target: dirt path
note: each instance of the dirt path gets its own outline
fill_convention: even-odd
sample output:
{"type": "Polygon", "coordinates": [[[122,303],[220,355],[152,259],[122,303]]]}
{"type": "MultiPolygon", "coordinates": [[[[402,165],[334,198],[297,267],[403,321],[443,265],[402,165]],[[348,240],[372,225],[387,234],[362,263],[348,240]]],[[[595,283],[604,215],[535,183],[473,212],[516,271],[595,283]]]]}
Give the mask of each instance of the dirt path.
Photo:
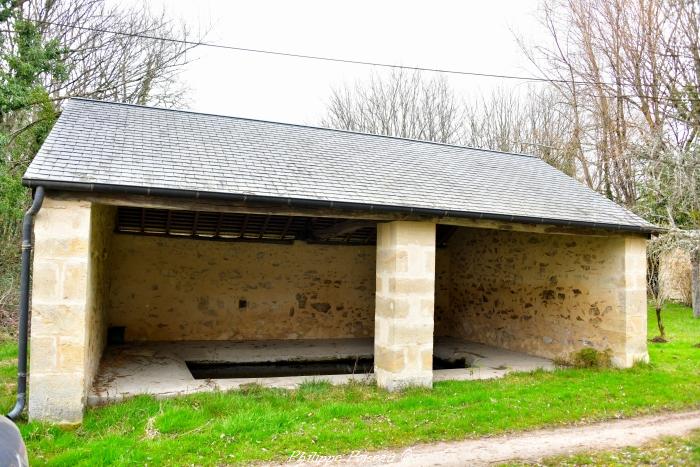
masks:
{"type": "Polygon", "coordinates": [[[333,458],[298,457],[290,460],[291,465],[335,465],[356,466],[379,465],[412,466],[443,466],[486,465],[516,459],[535,460],[548,456],[573,453],[578,451],[603,450],[639,445],[663,436],[681,436],[695,429],[700,429],[700,410],[690,412],[676,413],[620,420],[575,427],[531,431],[524,433],[455,442],[417,445],[405,449],[368,452],[359,452],[355,454],[333,458]]]}

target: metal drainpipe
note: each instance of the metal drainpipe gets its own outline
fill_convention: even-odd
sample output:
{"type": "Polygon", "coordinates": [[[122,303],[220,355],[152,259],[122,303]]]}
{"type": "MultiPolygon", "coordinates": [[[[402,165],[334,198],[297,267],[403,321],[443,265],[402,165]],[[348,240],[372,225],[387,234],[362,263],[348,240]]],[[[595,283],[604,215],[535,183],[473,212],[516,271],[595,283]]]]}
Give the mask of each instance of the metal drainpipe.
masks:
{"type": "Polygon", "coordinates": [[[22,245],[19,312],[18,359],[17,398],[16,404],[6,416],[14,421],[19,417],[25,406],[27,398],[27,357],[29,313],[29,287],[32,246],[32,237],[34,217],[41,207],[44,196],[44,186],[37,186],[32,204],[24,216],[22,234],[22,245]]]}

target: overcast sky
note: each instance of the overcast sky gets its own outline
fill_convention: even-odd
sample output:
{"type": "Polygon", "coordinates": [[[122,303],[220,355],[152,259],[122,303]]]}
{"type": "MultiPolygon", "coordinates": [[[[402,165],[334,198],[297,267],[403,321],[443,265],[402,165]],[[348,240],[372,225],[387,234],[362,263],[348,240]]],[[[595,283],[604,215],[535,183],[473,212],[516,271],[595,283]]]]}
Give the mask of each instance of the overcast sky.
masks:
{"type": "MultiPolygon", "coordinates": [[[[514,31],[535,42],[541,35],[536,18],[538,0],[341,1],[311,0],[280,1],[170,0],[151,0],[154,8],[163,7],[172,17],[185,19],[193,29],[209,29],[206,41],[243,47],[407,65],[501,74],[532,75],[532,70],[515,40],[514,31]]],[[[183,79],[188,88],[189,108],[198,111],[287,122],[317,124],[324,112],[326,100],[332,88],[367,77],[373,67],[322,62],[199,47],[193,54],[194,61],[187,67],[183,79]]],[[[495,86],[523,88],[524,84],[512,81],[465,77],[449,77],[450,81],[459,94],[468,98],[490,90],[495,86]]]]}

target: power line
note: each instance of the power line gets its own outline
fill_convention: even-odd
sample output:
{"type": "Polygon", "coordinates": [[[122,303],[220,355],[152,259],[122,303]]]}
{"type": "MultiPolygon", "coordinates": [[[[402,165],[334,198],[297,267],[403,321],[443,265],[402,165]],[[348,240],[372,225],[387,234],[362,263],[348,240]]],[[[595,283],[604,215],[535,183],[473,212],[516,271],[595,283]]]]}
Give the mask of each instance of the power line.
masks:
{"type": "MultiPolygon", "coordinates": [[[[535,77],[479,72],[474,72],[426,67],[401,65],[370,61],[312,55],[263,49],[241,47],[202,41],[190,41],[183,39],[169,38],[140,33],[132,33],[85,26],[72,25],[42,20],[30,20],[36,23],[66,28],[152,40],[182,44],[188,46],[197,46],[244,52],[330,62],[398,69],[477,77],[549,83],[580,85],[593,85],[618,86],[617,82],[570,80],[552,78],[535,77]]],[[[591,97],[622,98],[638,97],[650,99],[671,100],[675,100],[664,96],[641,96],[635,95],[601,96],[595,95],[591,97]]],[[[698,99],[687,98],[693,102],[698,99]]]]}
{"type": "Polygon", "coordinates": [[[245,52],[321,61],[369,66],[410,70],[479,77],[538,82],[569,84],[587,84],[614,85],[614,83],[570,80],[488,73],[414,66],[391,64],[364,60],[330,57],[271,50],[243,47],[200,41],[190,41],[183,39],[168,38],[146,34],[117,31],[85,26],[71,25],[41,20],[30,20],[37,23],[60,27],[146,39],[177,43],[185,45],[197,46],[245,52]]]}

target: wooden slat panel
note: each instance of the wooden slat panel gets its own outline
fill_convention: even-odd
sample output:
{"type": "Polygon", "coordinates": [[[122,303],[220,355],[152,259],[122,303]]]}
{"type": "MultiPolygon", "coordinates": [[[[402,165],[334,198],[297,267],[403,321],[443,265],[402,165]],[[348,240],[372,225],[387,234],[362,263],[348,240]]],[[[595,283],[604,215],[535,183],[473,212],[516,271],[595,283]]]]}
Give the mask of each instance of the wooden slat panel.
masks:
{"type": "Polygon", "coordinates": [[[116,231],[122,233],[197,239],[229,241],[256,241],[260,242],[287,243],[297,240],[304,240],[314,243],[329,244],[366,245],[375,243],[376,227],[370,226],[330,238],[316,239],[313,232],[346,223],[347,219],[323,218],[269,214],[254,214],[180,210],[118,206],[116,231]]]}

